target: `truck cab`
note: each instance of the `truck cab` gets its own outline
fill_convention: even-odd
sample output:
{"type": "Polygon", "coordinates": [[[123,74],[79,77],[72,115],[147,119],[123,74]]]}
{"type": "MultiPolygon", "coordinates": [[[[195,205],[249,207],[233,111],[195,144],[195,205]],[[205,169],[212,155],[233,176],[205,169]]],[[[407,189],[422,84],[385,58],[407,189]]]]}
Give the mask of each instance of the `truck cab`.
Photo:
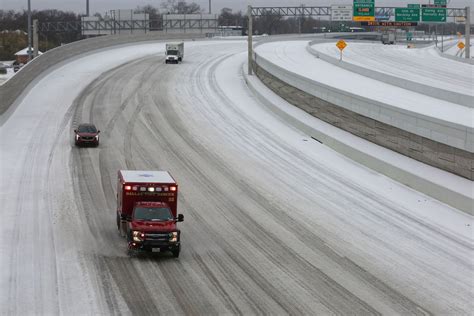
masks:
{"type": "Polygon", "coordinates": [[[178,185],[172,176],[166,171],[144,171],[120,170],[118,174],[117,189],[117,227],[122,236],[127,238],[129,255],[134,255],[140,252],[165,252],[170,251],[174,257],[179,257],[181,246],[181,232],[177,226],[177,222],[182,222],[185,217],[181,214],[177,214],[177,205],[178,185]]]}
{"type": "Polygon", "coordinates": [[[154,252],[160,252],[171,251],[175,257],[179,257],[180,247],[180,231],[177,227],[176,222],[183,222],[184,216],[180,213],[176,219],[173,215],[171,209],[167,203],[161,202],[137,202],[134,207],[131,219],[128,223],[127,230],[127,236],[128,246],[130,250],[140,250],[154,252]]]}
{"type": "Polygon", "coordinates": [[[184,44],[185,43],[182,42],[178,43],[167,43],[166,45],[165,58],[165,63],[175,63],[177,64],[183,60],[184,56],[184,44]]]}

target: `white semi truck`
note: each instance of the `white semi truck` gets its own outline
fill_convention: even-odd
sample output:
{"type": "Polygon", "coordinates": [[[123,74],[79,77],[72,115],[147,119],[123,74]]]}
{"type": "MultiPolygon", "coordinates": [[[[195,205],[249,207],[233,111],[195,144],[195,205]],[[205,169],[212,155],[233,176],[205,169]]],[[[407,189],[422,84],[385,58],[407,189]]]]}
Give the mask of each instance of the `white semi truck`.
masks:
{"type": "Polygon", "coordinates": [[[166,50],[165,55],[166,53],[165,63],[176,63],[182,62],[182,61],[184,57],[184,45],[183,41],[178,43],[167,43],[166,46],[166,50]]]}

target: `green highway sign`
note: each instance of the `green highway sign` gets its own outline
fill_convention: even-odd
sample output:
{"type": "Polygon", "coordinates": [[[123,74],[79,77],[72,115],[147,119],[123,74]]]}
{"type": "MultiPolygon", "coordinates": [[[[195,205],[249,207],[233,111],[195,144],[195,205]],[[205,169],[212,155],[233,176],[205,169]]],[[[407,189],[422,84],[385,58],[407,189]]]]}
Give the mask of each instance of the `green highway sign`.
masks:
{"type": "Polygon", "coordinates": [[[375,21],[375,0],[354,0],[353,3],[353,20],[356,21],[375,21]]]}
{"type": "Polygon", "coordinates": [[[422,8],[422,21],[425,22],[446,22],[446,8],[422,8]]]}
{"type": "Polygon", "coordinates": [[[420,4],[409,4],[408,3],[407,8],[414,9],[420,9],[420,4]]]}
{"type": "Polygon", "coordinates": [[[434,5],[445,5],[443,6],[447,5],[447,1],[445,0],[434,0],[434,5]]]}
{"type": "Polygon", "coordinates": [[[418,22],[420,19],[420,11],[419,9],[405,8],[395,8],[395,21],[408,22],[418,22]]]}

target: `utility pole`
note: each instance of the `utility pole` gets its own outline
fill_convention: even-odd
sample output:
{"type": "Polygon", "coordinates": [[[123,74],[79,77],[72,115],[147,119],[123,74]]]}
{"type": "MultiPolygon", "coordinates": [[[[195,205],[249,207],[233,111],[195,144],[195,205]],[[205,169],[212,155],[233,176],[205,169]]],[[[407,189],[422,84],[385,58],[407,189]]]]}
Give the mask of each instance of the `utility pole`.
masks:
{"type": "Polygon", "coordinates": [[[209,14],[211,14],[211,0],[209,0],[209,14]]]}
{"type": "Polygon", "coordinates": [[[31,50],[32,44],[32,36],[31,31],[32,33],[31,8],[31,0],[28,0],[28,61],[31,61],[33,56],[32,55],[32,48],[31,50]]]}
{"type": "Polygon", "coordinates": [[[86,0],[86,16],[88,17],[90,12],[89,11],[89,0],[86,0]]]}
{"type": "Polygon", "coordinates": [[[253,34],[252,25],[252,9],[251,5],[248,5],[248,52],[248,75],[252,75],[252,57],[253,53],[252,38],[252,32],[253,34]]]}

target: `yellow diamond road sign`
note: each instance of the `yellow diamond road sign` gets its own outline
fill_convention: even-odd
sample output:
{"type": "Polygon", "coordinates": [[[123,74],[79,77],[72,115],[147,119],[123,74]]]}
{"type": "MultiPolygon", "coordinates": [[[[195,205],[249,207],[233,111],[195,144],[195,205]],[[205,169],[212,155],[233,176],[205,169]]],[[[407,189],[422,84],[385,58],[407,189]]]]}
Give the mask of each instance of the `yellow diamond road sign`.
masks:
{"type": "Polygon", "coordinates": [[[336,45],[341,51],[344,50],[344,49],[347,45],[345,41],[343,40],[339,40],[336,44],[336,45]]]}
{"type": "Polygon", "coordinates": [[[459,42],[457,45],[458,48],[460,49],[464,49],[465,48],[465,44],[463,42],[459,42]]]}

